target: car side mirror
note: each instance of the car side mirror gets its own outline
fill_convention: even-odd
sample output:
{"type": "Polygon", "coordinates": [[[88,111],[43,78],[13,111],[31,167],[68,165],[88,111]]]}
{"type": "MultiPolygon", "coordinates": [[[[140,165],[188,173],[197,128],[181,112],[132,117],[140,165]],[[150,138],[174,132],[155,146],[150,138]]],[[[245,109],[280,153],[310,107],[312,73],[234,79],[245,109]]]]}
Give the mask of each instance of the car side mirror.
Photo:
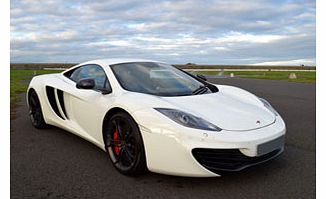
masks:
{"type": "Polygon", "coordinates": [[[207,79],[204,75],[200,74],[195,75],[202,80],[205,81],[207,81],[207,79]]]}
{"type": "Polygon", "coordinates": [[[95,85],[95,83],[94,79],[86,78],[84,79],[80,79],[82,80],[77,81],[76,88],[81,89],[94,89],[95,85]]]}
{"type": "Polygon", "coordinates": [[[106,88],[108,89],[102,89],[100,90],[103,95],[104,95],[112,93],[112,89],[110,88],[106,88]]]}

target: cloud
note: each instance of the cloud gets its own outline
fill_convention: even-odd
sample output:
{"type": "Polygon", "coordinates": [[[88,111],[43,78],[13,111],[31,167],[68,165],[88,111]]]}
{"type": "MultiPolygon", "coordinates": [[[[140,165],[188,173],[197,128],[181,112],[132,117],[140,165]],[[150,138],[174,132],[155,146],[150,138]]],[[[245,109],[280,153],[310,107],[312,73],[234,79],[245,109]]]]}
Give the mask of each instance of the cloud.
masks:
{"type": "Polygon", "coordinates": [[[114,0],[107,1],[75,0],[68,1],[58,0],[11,0],[11,62],[80,62],[93,59],[115,57],[137,57],[162,60],[171,63],[186,63],[191,62],[209,64],[250,64],[291,60],[312,60],[311,65],[314,65],[316,41],[315,20],[315,2],[307,0],[289,1],[280,1],[264,0],[260,1],[220,0],[152,1],[146,0],[138,1],[126,0],[122,1],[114,0]]]}

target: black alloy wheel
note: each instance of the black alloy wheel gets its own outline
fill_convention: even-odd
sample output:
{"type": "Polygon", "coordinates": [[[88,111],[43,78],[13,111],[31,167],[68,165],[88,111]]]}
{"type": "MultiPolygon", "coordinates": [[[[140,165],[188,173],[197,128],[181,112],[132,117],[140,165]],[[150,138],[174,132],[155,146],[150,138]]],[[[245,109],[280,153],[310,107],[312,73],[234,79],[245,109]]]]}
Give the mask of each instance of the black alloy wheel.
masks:
{"type": "Polygon", "coordinates": [[[32,124],[34,127],[40,129],[47,128],[48,126],[44,120],[40,102],[37,93],[33,90],[31,91],[30,92],[28,97],[29,109],[29,113],[32,124]]]}
{"type": "Polygon", "coordinates": [[[111,160],[117,170],[123,174],[132,176],[141,174],[147,169],[146,165],[146,161],[144,148],[142,138],[138,126],[131,116],[124,112],[118,112],[110,118],[109,122],[105,131],[104,137],[105,141],[106,149],[109,154],[111,160]]]}

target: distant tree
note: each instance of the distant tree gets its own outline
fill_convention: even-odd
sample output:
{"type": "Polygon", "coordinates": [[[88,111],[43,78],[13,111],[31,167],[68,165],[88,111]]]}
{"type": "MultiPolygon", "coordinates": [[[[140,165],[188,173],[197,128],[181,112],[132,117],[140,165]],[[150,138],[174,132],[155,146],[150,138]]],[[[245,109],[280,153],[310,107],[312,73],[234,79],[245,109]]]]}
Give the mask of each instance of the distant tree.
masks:
{"type": "Polygon", "coordinates": [[[197,65],[194,63],[190,63],[190,62],[185,65],[197,65]]]}

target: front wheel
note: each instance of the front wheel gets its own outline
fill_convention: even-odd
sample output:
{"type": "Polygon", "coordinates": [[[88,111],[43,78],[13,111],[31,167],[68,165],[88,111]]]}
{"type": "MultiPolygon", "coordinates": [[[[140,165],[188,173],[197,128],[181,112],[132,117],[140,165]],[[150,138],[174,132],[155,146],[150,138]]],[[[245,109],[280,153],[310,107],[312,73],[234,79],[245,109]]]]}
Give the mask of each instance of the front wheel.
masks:
{"type": "Polygon", "coordinates": [[[106,149],[112,162],[117,170],[121,173],[127,175],[138,175],[146,171],[146,162],[145,153],[144,149],[143,142],[138,126],[131,116],[124,112],[118,112],[111,117],[108,123],[107,128],[105,128],[104,137],[105,141],[106,149]]]}

